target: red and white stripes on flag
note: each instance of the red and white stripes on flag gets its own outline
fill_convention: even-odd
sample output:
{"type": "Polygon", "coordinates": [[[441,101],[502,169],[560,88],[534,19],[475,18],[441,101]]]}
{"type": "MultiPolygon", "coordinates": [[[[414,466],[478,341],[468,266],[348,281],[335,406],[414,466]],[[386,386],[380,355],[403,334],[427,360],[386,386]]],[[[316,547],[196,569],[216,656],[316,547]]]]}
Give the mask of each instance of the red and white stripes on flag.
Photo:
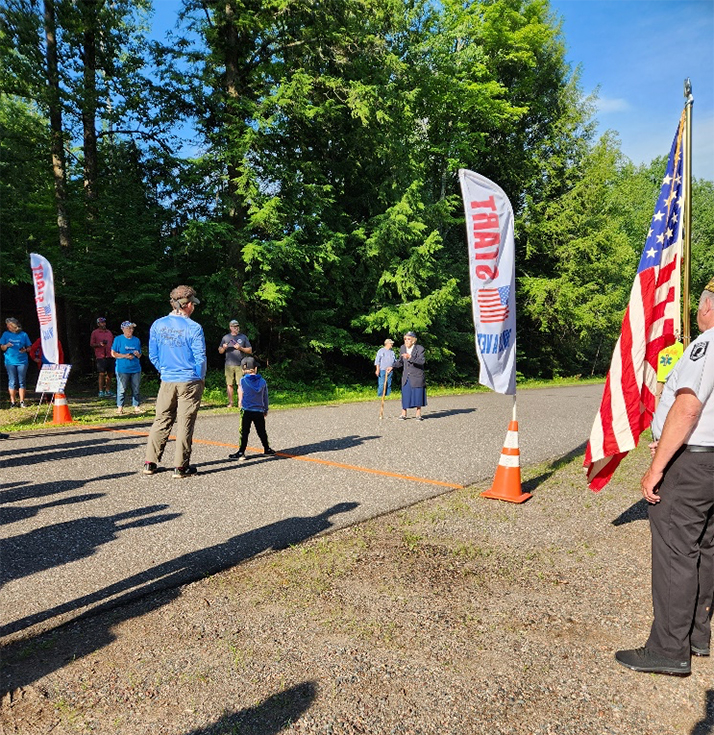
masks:
{"type": "Polygon", "coordinates": [[[514,396],[516,391],[515,368],[516,344],[515,286],[515,249],[512,207],[505,193],[498,185],[481,175],[461,168],[459,174],[466,219],[471,293],[477,352],[480,364],[479,382],[497,392],[514,396]]]}
{"type": "Polygon", "coordinates": [[[584,463],[590,488],[598,492],[608,483],[620,462],[628,452],[637,446],[640,435],[650,425],[654,411],[658,356],[660,351],[675,342],[675,330],[679,328],[679,288],[683,231],[684,197],[688,195],[683,178],[683,143],[685,126],[683,113],[671,150],[665,175],[623,321],[621,333],[614,351],[599,411],[595,419],[586,451],[584,463]]]}

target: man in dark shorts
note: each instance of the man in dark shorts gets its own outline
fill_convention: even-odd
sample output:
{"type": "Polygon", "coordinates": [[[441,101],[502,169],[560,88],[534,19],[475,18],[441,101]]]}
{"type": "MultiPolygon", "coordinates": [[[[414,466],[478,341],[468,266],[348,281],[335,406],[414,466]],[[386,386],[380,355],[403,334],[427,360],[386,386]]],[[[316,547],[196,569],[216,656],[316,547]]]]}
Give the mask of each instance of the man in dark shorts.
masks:
{"type": "Polygon", "coordinates": [[[96,319],[97,327],[91,334],[90,341],[90,346],[94,349],[96,365],[98,373],[98,395],[100,398],[107,397],[111,397],[115,395],[110,389],[111,381],[111,373],[110,369],[111,355],[111,348],[114,338],[113,333],[107,329],[105,317],[100,317],[96,319]]]}

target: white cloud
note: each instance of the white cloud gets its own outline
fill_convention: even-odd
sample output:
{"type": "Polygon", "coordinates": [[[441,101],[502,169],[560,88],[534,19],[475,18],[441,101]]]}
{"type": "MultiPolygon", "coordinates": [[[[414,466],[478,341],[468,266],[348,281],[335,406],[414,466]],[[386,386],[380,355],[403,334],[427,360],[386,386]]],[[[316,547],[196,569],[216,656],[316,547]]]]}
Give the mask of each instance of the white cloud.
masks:
{"type": "Polygon", "coordinates": [[[628,101],[622,98],[612,98],[601,96],[597,101],[597,109],[600,114],[605,114],[623,112],[630,110],[631,107],[628,101]]]}

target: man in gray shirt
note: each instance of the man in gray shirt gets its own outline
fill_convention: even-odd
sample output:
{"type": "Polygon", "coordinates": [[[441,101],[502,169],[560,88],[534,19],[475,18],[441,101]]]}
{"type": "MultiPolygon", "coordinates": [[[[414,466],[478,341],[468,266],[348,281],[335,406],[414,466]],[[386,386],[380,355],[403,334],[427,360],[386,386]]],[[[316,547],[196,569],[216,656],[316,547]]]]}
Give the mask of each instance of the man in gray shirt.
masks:
{"type": "Polygon", "coordinates": [[[242,376],[241,361],[247,356],[252,354],[252,346],[246,335],[240,333],[240,326],[238,320],[230,320],[229,325],[230,333],[223,337],[218,348],[219,353],[225,356],[225,373],[228,399],[227,408],[233,407],[234,401],[234,384],[238,385],[242,376]]]}

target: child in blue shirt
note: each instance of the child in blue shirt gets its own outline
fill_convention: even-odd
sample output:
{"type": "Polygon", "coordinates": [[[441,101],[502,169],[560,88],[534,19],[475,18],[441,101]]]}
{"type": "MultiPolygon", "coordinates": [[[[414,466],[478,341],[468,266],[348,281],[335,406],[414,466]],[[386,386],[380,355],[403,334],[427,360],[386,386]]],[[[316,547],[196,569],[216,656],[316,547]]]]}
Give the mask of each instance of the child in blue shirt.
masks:
{"type": "Polygon", "coordinates": [[[241,414],[241,419],[239,440],[240,444],[238,452],[230,454],[229,457],[242,461],[246,460],[245,453],[251,425],[255,425],[256,430],[261,441],[265,455],[273,455],[277,453],[270,447],[265,426],[265,418],[268,412],[268,390],[266,382],[257,371],[257,361],[250,356],[243,359],[241,365],[243,374],[238,387],[238,402],[241,414]]]}

